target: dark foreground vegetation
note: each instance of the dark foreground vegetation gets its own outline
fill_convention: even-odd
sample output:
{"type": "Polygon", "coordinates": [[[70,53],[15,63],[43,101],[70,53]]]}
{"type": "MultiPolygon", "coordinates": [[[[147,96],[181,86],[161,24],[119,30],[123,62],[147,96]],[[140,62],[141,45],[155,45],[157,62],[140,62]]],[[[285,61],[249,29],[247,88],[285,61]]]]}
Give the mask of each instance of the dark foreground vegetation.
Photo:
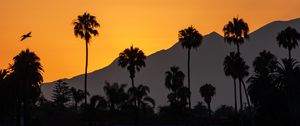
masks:
{"type": "Polygon", "coordinates": [[[164,106],[156,106],[155,100],[149,96],[150,90],[146,85],[138,84],[134,81],[135,77],[135,73],[140,71],[146,65],[144,61],[146,57],[141,49],[132,46],[120,53],[118,61],[119,66],[128,70],[131,83],[131,87],[127,84],[120,84],[116,82],[105,82],[103,88],[103,95],[90,95],[87,90],[87,82],[86,78],[88,50],[88,43],[90,42],[92,35],[98,35],[96,28],[100,26],[95,17],[85,12],[83,15],[78,17],[74,24],[74,34],[84,39],[86,43],[86,58],[84,90],[74,88],[62,80],[57,81],[53,90],[52,99],[45,99],[41,91],[40,87],[43,81],[42,73],[43,69],[38,56],[33,52],[28,49],[21,52],[13,58],[13,63],[6,69],[0,70],[0,126],[81,126],[126,125],[185,125],[189,126],[193,125],[214,126],[300,126],[300,68],[298,60],[292,57],[292,50],[298,47],[298,43],[300,36],[298,32],[293,28],[289,27],[280,32],[277,37],[278,45],[287,49],[289,53],[287,58],[279,59],[269,51],[263,50],[255,59],[252,64],[254,72],[251,76],[249,73],[249,67],[241,56],[242,52],[239,47],[250,37],[248,34],[249,30],[248,25],[241,19],[235,18],[223,27],[225,42],[232,43],[237,47],[237,51],[228,53],[223,62],[225,75],[233,79],[234,97],[234,107],[230,106],[222,105],[214,111],[210,108],[213,97],[216,93],[216,87],[208,83],[200,87],[199,91],[205,103],[199,102],[196,106],[191,106],[190,75],[190,49],[200,47],[202,40],[202,36],[195,28],[191,26],[186,29],[179,31],[179,39],[183,48],[187,49],[188,84],[184,85],[185,73],[176,66],[170,66],[169,70],[165,72],[165,86],[169,91],[167,98],[168,104],[164,106]],[[241,94],[246,94],[245,98],[241,94]]]}

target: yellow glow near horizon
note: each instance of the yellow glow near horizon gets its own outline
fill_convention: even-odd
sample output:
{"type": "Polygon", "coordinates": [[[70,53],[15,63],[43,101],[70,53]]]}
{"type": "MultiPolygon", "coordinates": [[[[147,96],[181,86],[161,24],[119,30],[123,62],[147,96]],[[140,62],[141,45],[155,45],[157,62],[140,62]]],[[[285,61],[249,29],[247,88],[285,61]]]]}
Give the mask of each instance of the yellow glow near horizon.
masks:
{"type": "Polygon", "coordinates": [[[68,78],[80,74],[84,72],[85,56],[85,45],[84,40],[74,37],[72,22],[79,15],[88,12],[96,17],[101,26],[99,30],[99,36],[92,38],[92,42],[89,46],[89,72],[93,71],[108,65],[117,57],[120,52],[131,45],[137,46],[149,55],[162,49],[167,49],[177,42],[177,37],[178,31],[188,26],[193,25],[204,35],[214,31],[223,34],[221,30],[224,25],[235,16],[243,18],[250,26],[250,30],[253,31],[269,22],[276,20],[287,20],[300,17],[300,0],[267,0],[263,1],[259,0],[226,0],[228,1],[218,0],[213,1],[207,0],[114,0],[22,0],[0,0],[0,12],[1,16],[0,25],[0,44],[1,42],[0,51],[0,69],[7,68],[9,63],[12,63],[12,58],[22,50],[28,48],[32,51],[36,52],[40,58],[45,71],[44,78],[46,82],[62,78],[68,78]],[[22,42],[19,41],[19,37],[32,30],[32,37],[22,42]]]}

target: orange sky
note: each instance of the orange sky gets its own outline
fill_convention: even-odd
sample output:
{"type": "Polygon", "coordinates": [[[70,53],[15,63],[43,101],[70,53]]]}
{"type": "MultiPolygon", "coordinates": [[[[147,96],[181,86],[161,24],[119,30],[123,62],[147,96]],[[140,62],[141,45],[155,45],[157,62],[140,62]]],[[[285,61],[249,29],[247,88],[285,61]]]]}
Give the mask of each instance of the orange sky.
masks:
{"type": "Polygon", "coordinates": [[[198,29],[200,33],[204,35],[214,31],[222,34],[221,28],[236,15],[242,18],[250,25],[251,32],[267,23],[276,20],[287,20],[300,17],[300,0],[198,0],[0,0],[0,56],[0,69],[7,68],[9,63],[12,63],[12,58],[22,50],[28,48],[37,53],[40,58],[45,71],[44,78],[46,82],[62,78],[68,78],[80,74],[84,72],[85,56],[85,46],[83,40],[74,37],[72,22],[76,17],[86,11],[96,16],[101,25],[99,36],[92,39],[89,50],[89,70],[90,72],[108,65],[114,60],[123,49],[132,45],[137,46],[143,50],[148,55],[160,50],[171,47],[177,40],[177,35],[178,31],[190,25],[194,25],[198,29]],[[21,43],[18,38],[23,34],[32,31],[32,37],[21,43]]]}

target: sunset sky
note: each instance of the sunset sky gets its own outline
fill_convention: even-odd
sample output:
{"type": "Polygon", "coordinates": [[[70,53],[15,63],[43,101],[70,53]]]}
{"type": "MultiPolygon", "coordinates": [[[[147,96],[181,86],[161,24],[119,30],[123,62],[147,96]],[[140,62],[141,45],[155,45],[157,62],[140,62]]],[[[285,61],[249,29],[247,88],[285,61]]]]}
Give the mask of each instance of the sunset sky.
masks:
{"type": "Polygon", "coordinates": [[[63,78],[69,78],[84,73],[85,55],[85,45],[84,40],[74,37],[72,21],[79,15],[88,12],[96,17],[101,26],[99,29],[99,36],[92,38],[92,42],[89,46],[89,72],[102,68],[110,64],[118,55],[122,51],[126,48],[132,45],[136,46],[143,50],[147,56],[162,49],[167,49],[177,42],[177,37],[178,31],[191,25],[195,26],[201,34],[205,35],[213,31],[223,34],[221,30],[224,25],[236,15],[242,18],[249,24],[251,32],[270,22],[277,20],[288,20],[300,17],[300,0],[206,0],[0,0],[0,56],[0,69],[7,68],[9,63],[13,63],[12,58],[22,50],[28,48],[39,56],[44,67],[44,80],[47,82],[63,78]],[[22,42],[19,41],[21,35],[29,32],[32,31],[32,37],[22,42]]]}

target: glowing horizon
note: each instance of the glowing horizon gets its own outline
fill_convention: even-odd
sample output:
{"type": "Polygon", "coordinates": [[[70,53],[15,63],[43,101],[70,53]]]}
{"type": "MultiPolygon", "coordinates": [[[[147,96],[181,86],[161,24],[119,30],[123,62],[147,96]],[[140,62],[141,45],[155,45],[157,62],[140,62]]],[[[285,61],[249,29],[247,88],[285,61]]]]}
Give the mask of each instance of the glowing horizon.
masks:
{"type": "Polygon", "coordinates": [[[238,16],[246,21],[249,25],[251,32],[270,22],[280,20],[287,20],[299,18],[300,6],[300,1],[296,0],[282,1],[284,0],[270,0],[262,1],[256,0],[248,1],[230,0],[226,1],[218,0],[214,1],[194,0],[187,0],[183,1],[177,0],[146,0],[142,1],[136,0],[129,0],[125,1],[117,0],[108,1],[100,0],[94,1],[66,0],[62,1],[56,0],[49,1],[29,0],[9,0],[11,1],[0,0],[0,12],[2,16],[0,26],[0,40],[1,44],[0,51],[1,56],[0,69],[7,68],[9,63],[11,63],[14,56],[18,54],[21,50],[28,48],[36,53],[40,58],[45,71],[44,76],[45,83],[62,78],[69,78],[84,73],[85,55],[85,41],[74,36],[72,22],[77,16],[87,12],[95,16],[97,20],[101,25],[99,29],[99,36],[93,38],[89,47],[89,66],[88,71],[91,72],[109,65],[118,55],[122,51],[132,45],[138,47],[144,51],[146,55],[152,54],[162,49],[166,49],[174,45],[177,41],[177,37],[178,31],[191,25],[195,26],[203,36],[214,31],[222,35],[222,29],[225,24],[234,17],[238,16]],[[32,37],[22,42],[19,41],[21,35],[29,32],[32,31],[32,37]]]}

